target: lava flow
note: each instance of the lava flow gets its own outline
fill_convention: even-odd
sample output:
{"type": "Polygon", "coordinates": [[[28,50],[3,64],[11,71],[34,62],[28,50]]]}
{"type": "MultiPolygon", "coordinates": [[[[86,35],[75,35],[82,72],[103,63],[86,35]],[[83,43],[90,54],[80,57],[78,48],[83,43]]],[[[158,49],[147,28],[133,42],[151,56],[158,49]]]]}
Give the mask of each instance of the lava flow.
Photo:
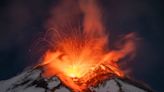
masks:
{"type": "Polygon", "coordinates": [[[74,0],[64,0],[53,10],[55,15],[49,20],[48,29],[52,29],[51,34],[49,34],[47,39],[51,46],[44,55],[41,65],[44,67],[44,76],[47,77],[58,76],[64,84],[68,86],[71,89],[81,91],[87,89],[87,87],[91,85],[96,85],[100,81],[110,77],[113,75],[120,77],[124,77],[124,72],[119,68],[118,61],[126,56],[133,54],[135,50],[135,43],[134,39],[135,37],[133,33],[127,35],[121,39],[122,43],[117,46],[117,50],[112,50],[109,45],[109,36],[106,31],[103,23],[101,13],[95,0],[79,0],[78,2],[74,2],[74,0]],[[76,23],[71,23],[77,20],[81,20],[82,18],[81,25],[80,22],[77,28],[76,23]],[[79,15],[82,14],[83,16],[79,15]],[[80,16],[80,17],[75,16],[80,16]]]}

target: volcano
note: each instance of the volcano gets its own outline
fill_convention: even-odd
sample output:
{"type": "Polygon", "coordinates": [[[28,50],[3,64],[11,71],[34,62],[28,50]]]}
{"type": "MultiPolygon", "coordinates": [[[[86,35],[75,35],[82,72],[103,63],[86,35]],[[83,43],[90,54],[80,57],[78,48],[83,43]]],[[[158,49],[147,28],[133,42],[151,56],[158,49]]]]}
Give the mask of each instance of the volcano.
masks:
{"type": "MultiPolygon", "coordinates": [[[[79,90],[72,89],[63,82],[59,77],[55,76],[48,78],[43,77],[42,74],[43,71],[40,66],[39,68],[32,69],[26,70],[17,76],[7,80],[1,81],[0,82],[0,92],[153,92],[150,88],[146,86],[141,83],[138,83],[127,78],[122,78],[116,75],[110,74],[108,75],[112,76],[107,78],[103,81],[98,80],[99,78],[101,79],[102,77],[99,73],[99,76],[95,76],[86,83],[90,84],[94,84],[97,80],[98,81],[100,82],[96,85],[88,85],[87,88],[79,91],[79,90]],[[95,79],[94,77],[96,77],[96,81],[95,79]]],[[[78,82],[77,80],[76,82],[78,82]]]]}
{"type": "Polygon", "coordinates": [[[98,6],[97,0],[61,0],[60,4],[53,9],[54,15],[49,20],[46,27],[47,31],[43,39],[48,45],[44,54],[41,58],[39,63],[33,68],[23,72],[23,73],[15,77],[0,83],[0,92],[153,92],[144,86],[140,86],[143,84],[134,83],[127,78],[126,79],[126,74],[121,68],[118,62],[122,61],[122,59],[129,60],[133,58],[135,54],[136,48],[136,37],[135,33],[129,33],[125,35],[117,41],[117,45],[113,45],[109,44],[109,35],[105,27],[103,22],[101,10],[98,6]]]}

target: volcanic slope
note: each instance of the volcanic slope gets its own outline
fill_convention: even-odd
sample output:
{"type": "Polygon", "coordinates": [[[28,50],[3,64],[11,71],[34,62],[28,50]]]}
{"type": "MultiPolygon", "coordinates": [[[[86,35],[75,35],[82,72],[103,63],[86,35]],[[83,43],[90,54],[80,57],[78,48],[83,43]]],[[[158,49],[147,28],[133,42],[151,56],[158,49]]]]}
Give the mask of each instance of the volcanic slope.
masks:
{"type": "MultiPolygon", "coordinates": [[[[22,72],[22,73],[10,79],[6,80],[0,81],[0,92],[79,92],[77,91],[73,91],[63,84],[58,77],[55,76],[50,78],[45,78],[42,76],[42,72],[44,72],[40,69],[30,69],[30,70],[22,72]]],[[[87,91],[82,91],[85,92],[154,92],[149,89],[141,84],[136,83],[128,79],[124,79],[117,77],[113,77],[100,83],[96,86],[92,87],[93,86],[88,87],[87,91]]]]}

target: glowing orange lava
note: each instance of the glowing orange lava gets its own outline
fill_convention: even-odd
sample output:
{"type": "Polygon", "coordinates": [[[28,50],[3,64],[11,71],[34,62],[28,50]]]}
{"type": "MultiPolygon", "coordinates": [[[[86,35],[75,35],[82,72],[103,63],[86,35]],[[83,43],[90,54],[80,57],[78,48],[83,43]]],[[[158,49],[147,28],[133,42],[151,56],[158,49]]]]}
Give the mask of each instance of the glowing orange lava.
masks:
{"type": "MultiPolygon", "coordinates": [[[[113,74],[120,77],[123,77],[124,75],[123,71],[122,71],[117,63],[121,59],[128,55],[133,53],[135,49],[135,43],[134,39],[135,37],[133,33],[127,35],[121,39],[124,42],[118,46],[117,50],[113,50],[108,47],[110,47],[108,42],[109,38],[104,29],[105,29],[101,20],[101,15],[100,10],[95,3],[95,0],[88,0],[87,4],[82,1],[84,0],[80,0],[80,10],[84,15],[82,24],[82,28],[80,28],[72,26],[64,26],[64,28],[60,26],[60,27],[55,23],[51,22],[52,26],[51,27],[49,27],[53,29],[51,35],[53,39],[51,39],[52,47],[47,51],[43,57],[42,63],[41,64],[44,68],[44,76],[49,77],[53,76],[57,76],[61,79],[63,83],[71,88],[71,89],[76,90],[81,90],[85,89],[87,84],[88,80],[92,80],[95,76],[109,74],[113,74]],[[77,80],[81,84],[76,83],[77,80]]],[[[70,3],[70,2],[64,0],[63,4],[56,9],[56,14],[55,18],[57,22],[62,22],[63,20],[65,21],[68,19],[67,16],[59,16],[61,15],[60,11],[62,11],[63,7],[65,10],[66,5],[70,3]]],[[[71,7],[73,7],[72,5],[71,3],[71,7]]],[[[104,77],[108,77],[110,76],[106,76],[104,77]]]]}

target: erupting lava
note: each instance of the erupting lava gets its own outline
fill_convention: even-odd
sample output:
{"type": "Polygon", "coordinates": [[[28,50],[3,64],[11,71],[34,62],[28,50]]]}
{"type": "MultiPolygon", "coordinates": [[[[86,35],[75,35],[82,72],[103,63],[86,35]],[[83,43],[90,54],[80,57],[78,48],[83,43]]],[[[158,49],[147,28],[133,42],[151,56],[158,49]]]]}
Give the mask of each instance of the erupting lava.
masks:
{"type": "Polygon", "coordinates": [[[44,74],[42,74],[46,77],[57,76],[62,80],[64,84],[70,87],[71,89],[76,90],[82,90],[86,88],[86,86],[91,85],[96,85],[92,82],[91,84],[87,84],[91,80],[102,80],[106,78],[109,78],[111,73],[112,74],[121,77],[125,76],[124,75],[123,71],[119,69],[118,61],[126,56],[131,54],[134,52],[135,48],[134,34],[132,33],[129,34],[122,38],[122,42],[117,50],[113,50],[109,48],[108,39],[109,39],[102,22],[100,9],[98,8],[96,3],[95,0],[81,0],[77,3],[79,3],[79,8],[77,8],[77,4],[76,3],[74,8],[74,0],[70,1],[72,0],[65,0],[61,2],[61,4],[57,7],[56,7],[54,11],[56,15],[52,17],[49,23],[47,28],[52,29],[51,33],[48,37],[48,42],[52,43],[51,44],[51,48],[44,54],[43,60],[41,64],[44,68],[44,74]],[[71,23],[77,20],[78,13],[83,14],[83,21],[81,21],[81,25],[80,27],[75,24],[71,23]],[[65,10],[69,11],[70,13],[66,12],[65,10]],[[62,11],[65,14],[61,14],[62,11]]]}

